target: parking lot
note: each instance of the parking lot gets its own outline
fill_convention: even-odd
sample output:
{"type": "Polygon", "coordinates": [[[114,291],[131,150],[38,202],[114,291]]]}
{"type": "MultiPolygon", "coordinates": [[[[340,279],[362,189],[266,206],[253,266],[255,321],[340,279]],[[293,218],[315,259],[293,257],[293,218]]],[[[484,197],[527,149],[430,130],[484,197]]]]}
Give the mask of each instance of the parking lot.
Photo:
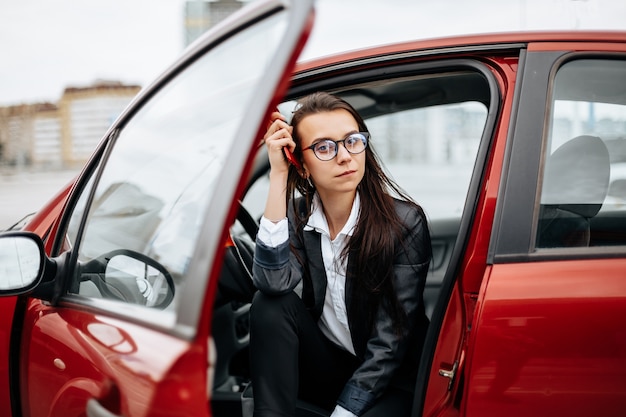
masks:
{"type": "Polygon", "coordinates": [[[20,172],[0,172],[0,230],[5,229],[9,227],[26,215],[37,210],[46,202],[58,192],[63,185],[70,181],[73,176],[76,175],[76,171],[61,171],[27,172],[24,171],[20,172]]]}

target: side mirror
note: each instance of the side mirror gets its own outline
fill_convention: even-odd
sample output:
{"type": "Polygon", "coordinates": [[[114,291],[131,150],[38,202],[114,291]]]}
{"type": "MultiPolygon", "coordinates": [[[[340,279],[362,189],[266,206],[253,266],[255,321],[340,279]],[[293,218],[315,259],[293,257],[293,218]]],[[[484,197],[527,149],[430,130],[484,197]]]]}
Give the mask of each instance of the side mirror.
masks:
{"type": "Polygon", "coordinates": [[[0,295],[19,295],[33,290],[39,283],[42,279],[46,262],[46,258],[42,240],[39,236],[33,233],[20,231],[13,231],[0,234],[0,295]]]}

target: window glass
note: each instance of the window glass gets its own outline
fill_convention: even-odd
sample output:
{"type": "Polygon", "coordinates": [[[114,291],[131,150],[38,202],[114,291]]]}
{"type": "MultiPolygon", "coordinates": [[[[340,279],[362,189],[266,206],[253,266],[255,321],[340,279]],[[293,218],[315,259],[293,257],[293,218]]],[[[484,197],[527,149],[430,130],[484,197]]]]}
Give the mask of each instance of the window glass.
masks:
{"type": "Polygon", "coordinates": [[[78,243],[78,257],[80,266],[76,268],[73,291],[86,296],[104,298],[165,310],[173,320],[180,290],[188,278],[186,274],[206,207],[213,195],[217,179],[236,140],[236,135],[246,109],[271,57],[267,51],[276,49],[286,26],[283,13],[251,27],[217,46],[172,80],[137,113],[120,132],[97,186],[85,223],[84,232],[78,243]],[[242,65],[242,56],[256,65],[242,65]]]}
{"type": "Polygon", "coordinates": [[[92,189],[95,178],[95,173],[98,169],[94,169],[90,174],[89,180],[85,184],[80,192],[80,195],[72,211],[67,230],[63,241],[57,251],[56,255],[72,249],[77,239],[81,221],[85,213],[85,208],[87,204],[89,193],[92,189]]]}
{"type": "Polygon", "coordinates": [[[537,247],[543,248],[626,245],[626,91],[623,84],[626,79],[626,61],[597,59],[572,61],[562,66],[555,77],[548,141],[543,174],[537,234],[537,247]]]}
{"type": "MultiPolygon", "coordinates": [[[[460,103],[430,106],[386,114],[364,119],[371,134],[369,145],[375,148],[384,166],[398,184],[416,201],[423,206],[429,219],[460,219],[469,185],[487,115],[487,108],[483,103],[472,101],[460,103]]],[[[265,177],[255,183],[244,199],[244,205],[257,219],[262,215],[268,183],[265,177]]],[[[281,113],[290,114],[295,105],[294,101],[280,106],[281,113]]]]}
{"type": "Polygon", "coordinates": [[[365,120],[372,135],[372,143],[384,164],[397,183],[416,201],[424,208],[429,219],[460,218],[462,212],[487,114],[487,108],[482,103],[474,102],[459,103],[419,108],[380,116],[365,120]]]}

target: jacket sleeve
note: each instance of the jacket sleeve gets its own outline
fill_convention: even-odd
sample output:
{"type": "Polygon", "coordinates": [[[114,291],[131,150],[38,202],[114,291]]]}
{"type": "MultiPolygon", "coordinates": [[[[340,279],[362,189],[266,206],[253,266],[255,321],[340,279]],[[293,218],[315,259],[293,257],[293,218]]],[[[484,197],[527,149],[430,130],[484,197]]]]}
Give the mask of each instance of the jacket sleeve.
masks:
{"type": "Polygon", "coordinates": [[[373,329],[366,348],[364,362],[359,366],[345,386],[337,404],[359,416],[369,409],[385,390],[404,359],[409,341],[415,332],[420,331],[415,327],[426,323],[423,311],[423,292],[431,256],[431,243],[427,225],[423,215],[416,210],[411,210],[404,215],[406,225],[414,225],[406,229],[401,243],[396,251],[394,263],[394,288],[399,301],[407,316],[406,326],[400,335],[394,328],[394,323],[384,308],[380,307],[377,312],[373,329]]]}
{"type": "Polygon", "coordinates": [[[277,295],[286,293],[295,289],[302,280],[302,267],[294,252],[300,253],[303,257],[303,251],[300,247],[293,225],[293,218],[292,213],[288,216],[289,234],[289,239],[275,247],[270,246],[257,238],[256,242],[253,266],[253,282],[256,288],[262,292],[269,295],[277,295]]]}

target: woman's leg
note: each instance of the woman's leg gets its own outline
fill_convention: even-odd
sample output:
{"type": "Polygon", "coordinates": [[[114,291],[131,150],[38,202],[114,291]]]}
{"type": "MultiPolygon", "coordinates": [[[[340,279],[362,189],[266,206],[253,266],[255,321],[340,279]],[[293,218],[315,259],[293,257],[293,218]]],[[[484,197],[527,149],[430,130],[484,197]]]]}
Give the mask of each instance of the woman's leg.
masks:
{"type": "Polygon", "coordinates": [[[250,337],[251,369],[254,398],[255,417],[264,417],[293,416],[296,408],[296,400],[299,393],[305,399],[323,407],[331,409],[343,386],[357,365],[356,357],[336,347],[324,337],[300,298],[294,293],[277,296],[270,296],[257,292],[254,298],[250,314],[250,337]]]}

